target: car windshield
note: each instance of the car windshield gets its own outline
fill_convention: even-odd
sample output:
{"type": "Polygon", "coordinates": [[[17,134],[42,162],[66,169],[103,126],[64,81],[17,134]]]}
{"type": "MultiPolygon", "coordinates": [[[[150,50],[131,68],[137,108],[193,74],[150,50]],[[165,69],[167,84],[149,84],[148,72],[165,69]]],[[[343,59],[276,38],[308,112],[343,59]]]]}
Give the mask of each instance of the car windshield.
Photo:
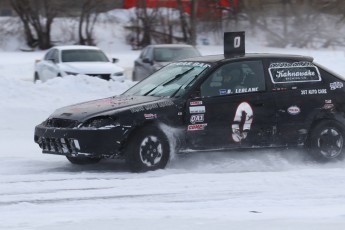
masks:
{"type": "Polygon", "coordinates": [[[182,96],[184,92],[193,85],[198,76],[205,70],[210,67],[210,64],[197,62],[177,62],[168,65],[159,70],[147,78],[137,84],[124,93],[124,95],[150,96],[165,97],[178,97],[182,96]]]}
{"type": "Polygon", "coordinates": [[[63,50],[61,54],[61,58],[62,62],[109,62],[109,61],[105,54],[100,50],[94,50],[80,49],[76,49],[74,50],[63,50]]]}
{"type": "Polygon", "coordinates": [[[154,61],[159,62],[170,62],[176,60],[184,59],[197,56],[200,56],[200,54],[197,50],[192,47],[165,47],[163,48],[154,48],[153,55],[154,61]]]}

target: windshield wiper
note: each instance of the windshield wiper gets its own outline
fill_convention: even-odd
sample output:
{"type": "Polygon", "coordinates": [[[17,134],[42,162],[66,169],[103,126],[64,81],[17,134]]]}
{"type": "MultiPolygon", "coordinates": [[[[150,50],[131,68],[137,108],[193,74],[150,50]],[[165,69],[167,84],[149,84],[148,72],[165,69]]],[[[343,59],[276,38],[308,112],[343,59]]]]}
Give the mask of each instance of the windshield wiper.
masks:
{"type": "Polygon", "coordinates": [[[158,85],[150,90],[143,95],[146,96],[148,95],[159,87],[162,86],[164,87],[165,86],[171,83],[172,82],[173,82],[187,74],[195,68],[193,67],[184,72],[180,74],[178,74],[173,78],[162,84],[158,85]]]}
{"type": "Polygon", "coordinates": [[[161,85],[164,86],[165,86],[178,79],[182,77],[190,72],[195,68],[193,67],[188,70],[180,74],[177,74],[175,77],[163,84],[161,85]]]}

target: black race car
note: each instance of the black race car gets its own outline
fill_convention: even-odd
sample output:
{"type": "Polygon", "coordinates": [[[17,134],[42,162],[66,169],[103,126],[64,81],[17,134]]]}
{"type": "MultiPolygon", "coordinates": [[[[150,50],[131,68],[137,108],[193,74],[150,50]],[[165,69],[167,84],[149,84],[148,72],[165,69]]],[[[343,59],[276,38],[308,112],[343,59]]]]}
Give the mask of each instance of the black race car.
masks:
{"type": "Polygon", "coordinates": [[[269,54],[244,54],[244,33],[225,33],[226,46],[224,55],[206,56],[171,63],[137,84],[121,95],[74,105],[58,109],[46,120],[35,128],[35,140],[45,153],[65,155],[71,163],[80,164],[94,163],[103,158],[124,158],[133,171],[146,171],[165,167],[173,150],[179,152],[206,150],[219,150],[241,148],[284,147],[303,146],[312,156],[321,161],[330,161],[342,159],[344,155],[345,123],[345,99],[344,80],[325,68],[313,62],[313,58],[304,56],[269,54]]]}

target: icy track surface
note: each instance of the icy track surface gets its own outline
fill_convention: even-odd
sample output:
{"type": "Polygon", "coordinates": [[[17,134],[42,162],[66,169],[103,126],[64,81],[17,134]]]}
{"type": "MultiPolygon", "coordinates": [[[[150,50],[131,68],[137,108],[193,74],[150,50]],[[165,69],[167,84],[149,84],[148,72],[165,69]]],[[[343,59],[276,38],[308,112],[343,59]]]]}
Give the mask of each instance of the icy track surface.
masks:
{"type": "MultiPolygon", "coordinates": [[[[0,106],[1,110],[0,129],[0,229],[36,230],[125,229],[163,229],[167,230],[216,229],[254,229],[259,230],[284,229],[345,230],[345,162],[321,165],[313,162],[302,152],[294,150],[259,150],[252,152],[200,153],[175,156],[166,169],[140,174],[130,173],[121,161],[106,160],[96,165],[86,166],[71,165],[63,156],[43,155],[33,140],[34,126],[41,122],[57,108],[78,102],[120,94],[134,83],[129,80],[124,82],[108,82],[83,76],[60,78],[44,83],[32,84],[34,59],[42,57],[43,53],[23,53],[9,52],[0,54],[0,106]]],[[[315,56],[318,62],[325,65],[344,75],[345,52],[326,51],[290,50],[289,52],[315,56]]],[[[122,65],[129,71],[138,52],[127,51],[123,55],[117,54],[122,65]]],[[[214,47],[201,47],[204,54],[214,50],[214,47]]],[[[271,50],[275,52],[286,52],[286,50],[271,50]]],[[[218,47],[219,54],[222,48],[218,47]]]]}

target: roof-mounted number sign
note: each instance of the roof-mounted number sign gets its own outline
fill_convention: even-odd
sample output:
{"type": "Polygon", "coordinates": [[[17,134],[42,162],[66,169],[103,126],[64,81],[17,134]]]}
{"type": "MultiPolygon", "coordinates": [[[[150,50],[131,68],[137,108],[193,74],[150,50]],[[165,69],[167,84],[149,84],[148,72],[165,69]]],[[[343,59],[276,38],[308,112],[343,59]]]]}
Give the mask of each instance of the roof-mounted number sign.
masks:
{"type": "Polygon", "coordinates": [[[224,35],[224,55],[227,56],[240,55],[245,54],[245,32],[243,31],[241,32],[225,32],[224,35]]]}

